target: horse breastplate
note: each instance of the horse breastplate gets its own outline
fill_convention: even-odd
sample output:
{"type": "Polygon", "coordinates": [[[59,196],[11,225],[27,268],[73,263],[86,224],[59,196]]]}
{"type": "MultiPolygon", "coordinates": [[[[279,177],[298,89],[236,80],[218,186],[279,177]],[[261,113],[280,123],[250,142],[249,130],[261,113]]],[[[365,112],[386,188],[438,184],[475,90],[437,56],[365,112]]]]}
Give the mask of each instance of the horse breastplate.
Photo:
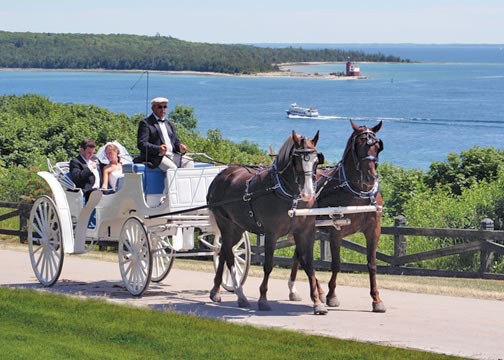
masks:
{"type": "Polygon", "coordinates": [[[378,179],[375,182],[372,189],[369,191],[362,191],[355,189],[347,179],[343,164],[340,162],[337,166],[334,172],[329,176],[323,175],[326,179],[320,188],[317,193],[317,199],[324,190],[329,183],[332,188],[337,191],[341,189],[346,191],[350,193],[354,196],[360,199],[369,199],[371,205],[376,204],[376,197],[379,192],[380,183],[378,179]]]}

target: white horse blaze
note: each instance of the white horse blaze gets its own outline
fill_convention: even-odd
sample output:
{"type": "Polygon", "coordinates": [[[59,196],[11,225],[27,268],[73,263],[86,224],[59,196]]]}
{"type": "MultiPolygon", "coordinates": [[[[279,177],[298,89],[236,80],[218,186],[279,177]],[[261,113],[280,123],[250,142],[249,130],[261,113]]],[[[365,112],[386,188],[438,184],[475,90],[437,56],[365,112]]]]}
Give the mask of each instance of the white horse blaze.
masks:
{"type": "Polygon", "coordinates": [[[317,159],[317,154],[318,153],[314,152],[309,154],[309,158],[308,162],[303,159],[302,163],[304,174],[304,186],[301,192],[301,197],[302,195],[303,200],[308,200],[314,197],[315,192],[313,180],[313,168],[314,164],[317,159]]]}
{"type": "Polygon", "coordinates": [[[297,290],[295,285],[295,281],[292,281],[290,278],[288,281],[288,286],[290,293],[297,293],[297,290]]]}

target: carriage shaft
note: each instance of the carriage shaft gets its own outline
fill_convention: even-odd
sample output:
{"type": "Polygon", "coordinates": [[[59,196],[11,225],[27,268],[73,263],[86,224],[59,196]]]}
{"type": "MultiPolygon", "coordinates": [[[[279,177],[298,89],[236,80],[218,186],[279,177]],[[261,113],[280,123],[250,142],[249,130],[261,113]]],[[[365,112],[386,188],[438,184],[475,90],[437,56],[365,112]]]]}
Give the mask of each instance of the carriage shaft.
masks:
{"type": "Polygon", "coordinates": [[[378,205],[368,205],[366,206],[357,206],[335,207],[322,208],[304,209],[293,209],[288,211],[288,215],[291,217],[296,216],[318,216],[325,215],[327,216],[351,214],[356,213],[377,212],[382,210],[382,207],[378,205]]]}

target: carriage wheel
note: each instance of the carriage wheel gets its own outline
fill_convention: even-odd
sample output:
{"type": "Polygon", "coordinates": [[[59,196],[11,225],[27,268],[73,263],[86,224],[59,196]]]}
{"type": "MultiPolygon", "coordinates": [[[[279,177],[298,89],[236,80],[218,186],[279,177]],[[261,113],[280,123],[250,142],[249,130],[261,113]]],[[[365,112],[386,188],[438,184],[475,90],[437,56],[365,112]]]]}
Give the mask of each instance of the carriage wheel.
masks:
{"type": "Polygon", "coordinates": [[[152,255],[150,250],[149,237],[146,229],[142,221],[136,217],[129,217],[122,227],[120,235],[118,252],[119,258],[119,266],[122,278],[128,291],[133,295],[138,296],[142,295],[145,291],[150,283],[152,272],[152,255]]]}
{"type": "MultiPolygon", "coordinates": [[[[251,258],[251,250],[248,232],[245,231],[237,244],[233,247],[234,261],[239,279],[239,283],[243,286],[247,278],[250,266],[251,258]]],[[[227,266],[224,266],[222,281],[222,287],[230,292],[234,291],[231,274],[227,266]]],[[[218,249],[214,251],[214,265],[216,271],[219,264],[219,256],[221,245],[220,238],[214,240],[214,245],[218,249]]]]}
{"type": "Polygon", "coordinates": [[[168,247],[168,242],[167,238],[164,239],[156,235],[152,235],[151,238],[152,247],[151,245],[153,262],[152,269],[152,276],[151,281],[156,282],[160,282],[166,278],[172,267],[175,259],[174,255],[174,251],[168,247]]]}
{"type": "Polygon", "coordinates": [[[29,253],[32,267],[37,278],[42,285],[47,286],[52,286],[58,279],[62,269],[64,256],[61,223],[55,203],[50,197],[44,195],[36,200],[30,212],[28,232],[29,253]]]}

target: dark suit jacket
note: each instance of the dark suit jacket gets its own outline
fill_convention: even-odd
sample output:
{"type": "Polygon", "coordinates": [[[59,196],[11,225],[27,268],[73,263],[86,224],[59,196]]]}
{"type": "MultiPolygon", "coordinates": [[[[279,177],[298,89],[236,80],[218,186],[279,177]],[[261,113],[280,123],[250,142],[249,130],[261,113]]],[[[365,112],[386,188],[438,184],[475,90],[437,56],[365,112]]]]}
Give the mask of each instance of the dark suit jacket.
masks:
{"type": "MultiPolygon", "coordinates": [[[[140,122],[137,135],[137,145],[141,153],[139,161],[151,163],[151,167],[158,167],[163,157],[159,155],[160,149],[160,145],[163,144],[160,126],[154,115],[152,113],[150,116],[140,122]]],[[[174,125],[169,121],[165,119],[165,123],[167,126],[167,130],[174,152],[180,152],[180,141],[176,133],[174,125]]]]}
{"type": "MultiPolygon", "coordinates": [[[[70,175],[73,181],[77,187],[81,188],[83,192],[86,199],[87,200],[95,182],[95,177],[94,175],[81,155],[80,155],[70,160],[70,175]]],[[[100,184],[101,182],[101,166],[98,166],[98,170],[100,177],[100,184]]]]}

